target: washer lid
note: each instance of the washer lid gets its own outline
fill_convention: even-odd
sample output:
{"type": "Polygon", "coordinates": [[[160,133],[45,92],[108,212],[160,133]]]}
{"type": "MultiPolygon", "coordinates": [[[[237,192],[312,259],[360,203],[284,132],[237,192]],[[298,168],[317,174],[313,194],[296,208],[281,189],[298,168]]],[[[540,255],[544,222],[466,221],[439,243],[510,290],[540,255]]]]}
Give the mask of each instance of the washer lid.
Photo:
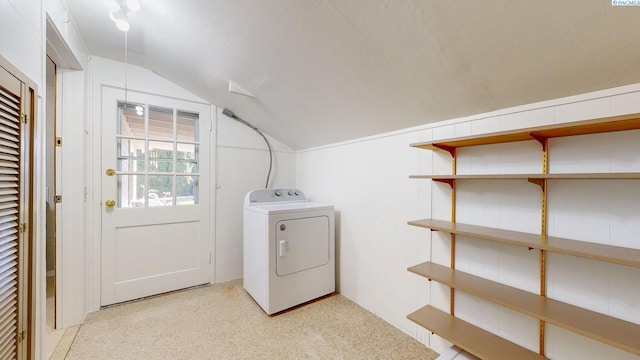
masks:
{"type": "Polygon", "coordinates": [[[322,210],[332,210],[334,209],[333,205],[323,204],[305,201],[301,202],[268,203],[266,203],[249,205],[244,207],[247,210],[254,211],[260,213],[272,215],[273,214],[298,213],[303,212],[322,210]]]}

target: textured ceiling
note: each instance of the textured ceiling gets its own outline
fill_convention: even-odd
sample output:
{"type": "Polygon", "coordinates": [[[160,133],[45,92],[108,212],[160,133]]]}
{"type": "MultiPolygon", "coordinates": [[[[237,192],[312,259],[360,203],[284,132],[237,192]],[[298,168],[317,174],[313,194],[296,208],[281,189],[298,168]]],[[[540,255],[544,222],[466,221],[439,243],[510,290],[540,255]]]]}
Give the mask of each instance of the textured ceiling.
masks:
{"type": "MultiPolygon", "coordinates": [[[[301,149],[502,108],[640,82],[640,7],[613,7],[608,0],[486,0],[480,1],[392,0],[141,0],[142,10],[131,16],[128,62],[145,67],[221,107],[228,107],[241,117],[294,148],[301,149]],[[255,99],[227,92],[230,79],[255,95],[255,99]]],[[[91,54],[123,61],[123,36],[108,18],[108,10],[116,0],[65,0],[91,54]]]]}

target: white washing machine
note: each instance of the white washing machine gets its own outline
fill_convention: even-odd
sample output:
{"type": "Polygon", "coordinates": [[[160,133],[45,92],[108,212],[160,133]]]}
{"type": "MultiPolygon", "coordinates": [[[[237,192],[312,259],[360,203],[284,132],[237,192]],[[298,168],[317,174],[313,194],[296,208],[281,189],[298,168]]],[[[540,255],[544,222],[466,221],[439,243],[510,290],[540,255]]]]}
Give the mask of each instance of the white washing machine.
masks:
{"type": "Polygon", "coordinates": [[[296,189],[264,189],[251,191],[245,196],[243,224],[243,264],[244,288],[263,309],[268,314],[273,314],[289,308],[331,293],[335,292],[335,271],[334,206],[309,202],[301,191],[296,189]]]}

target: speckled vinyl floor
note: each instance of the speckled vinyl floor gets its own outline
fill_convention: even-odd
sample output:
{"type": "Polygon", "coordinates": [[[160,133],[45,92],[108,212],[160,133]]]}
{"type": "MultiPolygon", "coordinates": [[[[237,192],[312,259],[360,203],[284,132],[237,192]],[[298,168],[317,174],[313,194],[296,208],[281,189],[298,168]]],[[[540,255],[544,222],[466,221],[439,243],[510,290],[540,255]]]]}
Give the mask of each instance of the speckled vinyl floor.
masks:
{"type": "Polygon", "coordinates": [[[89,315],[80,329],[67,356],[68,360],[87,359],[326,359],[435,359],[437,354],[407,335],[340,295],[334,295],[274,316],[267,316],[243,289],[241,280],[175,293],[105,309],[89,315]]]}

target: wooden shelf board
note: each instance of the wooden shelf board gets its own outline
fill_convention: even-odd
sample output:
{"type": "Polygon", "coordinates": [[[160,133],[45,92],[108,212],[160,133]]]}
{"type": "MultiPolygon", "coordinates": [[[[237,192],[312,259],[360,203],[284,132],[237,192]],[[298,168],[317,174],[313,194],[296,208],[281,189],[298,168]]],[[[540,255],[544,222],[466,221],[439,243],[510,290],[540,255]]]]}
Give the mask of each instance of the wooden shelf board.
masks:
{"type": "Polygon", "coordinates": [[[409,271],[486,300],[547,322],[582,335],[632,353],[640,355],[640,325],[568,304],[472,275],[430,262],[427,262],[408,268],[409,271]]]}
{"type": "Polygon", "coordinates": [[[468,323],[454,317],[431,306],[428,305],[408,315],[407,318],[421,326],[431,331],[466,351],[482,359],[545,359],[545,357],[468,323]]]}
{"type": "Polygon", "coordinates": [[[410,175],[410,179],[423,179],[446,180],[482,179],[537,179],[552,179],[550,180],[575,179],[596,180],[601,179],[605,180],[626,179],[640,179],[640,173],[632,172],[628,172],[626,173],[572,173],[562,174],[558,173],[554,174],[471,174],[449,175],[410,175]]]}
{"type": "Polygon", "coordinates": [[[589,120],[543,126],[526,129],[522,129],[485,134],[474,135],[452,139],[446,139],[427,142],[414,143],[409,146],[432,150],[440,150],[440,147],[454,148],[530,140],[534,140],[533,134],[539,138],[549,138],[619,131],[640,129],[640,114],[626,115],[589,120]]]}
{"type": "Polygon", "coordinates": [[[433,219],[423,219],[408,222],[409,225],[466,236],[536,249],[613,263],[636,267],[640,267],[640,250],[636,249],[613,246],[548,236],[543,236],[529,233],[465,224],[433,219]]]}

